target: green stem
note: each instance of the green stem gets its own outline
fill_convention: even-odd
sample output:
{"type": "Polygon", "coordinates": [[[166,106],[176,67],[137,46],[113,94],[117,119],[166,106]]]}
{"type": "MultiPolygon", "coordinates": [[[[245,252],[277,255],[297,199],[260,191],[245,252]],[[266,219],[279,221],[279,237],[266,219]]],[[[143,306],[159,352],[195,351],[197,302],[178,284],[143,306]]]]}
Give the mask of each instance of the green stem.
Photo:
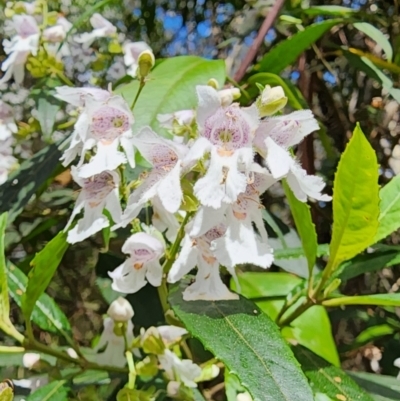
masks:
{"type": "Polygon", "coordinates": [[[284,304],[276,319],[276,322],[278,322],[289,309],[292,306],[300,299],[303,294],[304,296],[304,290],[300,291],[296,294],[289,300],[284,304]]]}
{"type": "Polygon", "coordinates": [[[240,90],[247,99],[249,101],[251,101],[251,97],[247,91],[241,86],[240,86],[238,82],[237,82],[233,79],[228,76],[227,75],[226,80],[229,82],[234,86],[240,90]]]}
{"type": "Polygon", "coordinates": [[[311,301],[311,300],[307,298],[303,304],[301,305],[296,309],[286,318],[278,322],[278,325],[281,327],[287,326],[312,306],[315,304],[311,301]]]}
{"type": "Polygon", "coordinates": [[[311,296],[319,300],[321,299],[321,294],[324,288],[332,273],[336,267],[336,263],[330,259],[329,260],[323,272],[321,278],[318,283],[316,290],[312,292],[311,296]]]}
{"type": "Polygon", "coordinates": [[[52,69],[52,72],[56,74],[60,79],[62,81],[67,85],[71,87],[74,87],[74,85],[72,81],[67,77],[66,77],[64,73],[58,70],[54,69],[52,69]]]}
{"type": "Polygon", "coordinates": [[[130,389],[134,389],[135,388],[136,374],[137,376],[136,371],[133,359],[133,356],[131,352],[130,351],[126,351],[125,354],[127,361],[129,370],[128,381],[127,387],[130,389]]]}
{"type": "Polygon", "coordinates": [[[25,348],[16,346],[0,346],[0,354],[8,354],[17,353],[21,353],[25,352],[25,348]]]}
{"type": "Polygon", "coordinates": [[[139,96],[145,85],[145,80],[146,79],[142,78],[140,80],[139,88],[134,100],[131,107],[131,110],[133,110],[139,97],[139,96]]]}

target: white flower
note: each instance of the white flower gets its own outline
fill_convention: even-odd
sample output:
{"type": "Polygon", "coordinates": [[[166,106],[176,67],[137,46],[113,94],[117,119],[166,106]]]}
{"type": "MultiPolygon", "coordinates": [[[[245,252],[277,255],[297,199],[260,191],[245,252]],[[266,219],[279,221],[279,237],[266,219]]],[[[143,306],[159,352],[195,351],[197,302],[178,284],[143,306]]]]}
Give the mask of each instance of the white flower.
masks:
{"type": "Polygon", "coordinates": [[[130,303],[124,298],[123,297],[119,297],[111,303],[108,309],[107,313],[114,321],[119,322],[126,322],[130,320],[134,316],[134,312],[132,307],[130,303]]]}
{"type": "Polygon", "coordinates": [[[76,155],[81,154],[81,159],[77,166],[82,166],[79,171],[79,176],[83,178],[87,178],[106,170],[114,170],[120,165],[126,163],[127,159],[132,168],[135,164],[133,139],[131,126],[134,120],[133,116],[124,99],[119,96],[113,96],[104,101],[98,101],[92,95],[88,95],[84,98],[85,104],[84,112],[80,116],[74,127],[75,131],[71,139],[70,145],[63,158],[65,164],[73,160],[76,155]],[[96,146],[96,153],[91,159],[89,163],[83,165],[85,153],[96,146]],[[121,145],[125,154],[118,150],[119,145],[121,145]]]}
{"type": "Polygon", "coordinates": [[[10,137],[5,140],[0,140],[0,185],[7,181],[9,171],[13,168],[12,167],[18,162],[13,156],[13,150],[12,148],[13,138],[10,137]]]}
{"type": "Polygon", "coordinates": [[[73,26],[66,18],[62,17],[58,17],[56,25],[49,27],[44,30],[42,34],[42,38],[46,41],[52,43],[58,43],[63,41],[66,37],[67,33],[72,27],[73,26]]]}
{"type": "Polygon", "coordinates": [[[157,119],[159,122],[161,127],[172,130],[175,128],[175,125],[182,126],[189,126],[193,123],[195,116],[194,110],[183,110],[168,114],[158,114],[157,119]]]}
{"type": "Polygon", "coordinates": [[[41,358],[40,354],[27,352],[23,355],[23,359],[22,362],[24,367],[28,369],[32,369],[40,360],[41,358]]]}
{"type": "MultiPolygon", "coordinates": [[[[183,293],[183,299],[187,301],[194,300],[221,300],[238,299],[238,295],[230,292],[221,279],[219,271],[219,263],[213,251],[213,242],[225,234],[226,228],[222,223],[208,230],[205,234],[198,237],[193,237],[188,234],[186,234],[182,242],[182,248],[168,275],[168,282],[175,283],[197,266],[198,269],[195,282],[187,287],[183,293]]],[[[188,230],[192,229],[189,224],[188,230]]]]}
{"type": "Polygon", "coordinates": [[[135,293],[145,286],[148,280],[154,286],[160,286],[162,279],[162,268],[159,261],[164,252],[164,246],[158,239],[146,233],[141,232],[132,235],[124,244],[122,248],[122,252],[131,255],[123,264],[119,266],[112,272],[107,273],[113,279],[112,288],[115,290],[124,293],[135,293]]]}
{"type": "MultiPolygon", "coordinates": [[[[135,145],[142,155],[152,164],[153,168],[146,178],[145,177],[141,185],[130,195],[127,207],[124,213],[123,220],[120,225],[113,227],[125,226],[134,218],[136,217],[145,203],[153,198],[158,197],[161,206],[169,213],[174,213],[178,211],[183,197],[180,181],[181,169],[181,161],[188,149],[184,146],[160,137],[148,127],[145,127],[134,137],[135,145]]],[[[158,212],[160,216],[160,208],[158,212]]]]}
{"type": "Polygon", "coordinates": [[[167,347],[180,341],[182,337],[188,333],[187,330],[181,327],[170,325],[162,325],[164,326],[159,326],[156,328],[160,335],[164,343],[167,347]]]}
{"type": "Polygon", "coordinates": [[[87,97],[92,96],[95,101],[104,102],[108,100],[112,95],[110,92],[99,88],[92,87],[74,88],[67,86],[56,87],[56,94],[53,96],[76,107],[84,107],[86,102],[87,97]]]}
{"type": "Polygon", "coordinates": [[[115,222],[119,222],[122,214],[122,210],[120,205],[118,188],[120,179],[117,173],[113,171],[104,171],[100,174],[84,179],[78,176],[77,169],[74,165],[70,170],[73,178],[82,188],[77,200],[69,221],[65,229],[67,230],[77,215],[83,210],[84,215],[72,229],[68,233],[67,241],[70,243],[80,242],[110,225],[107,218],[103,213],[103,209],[107,209],[115,222]]]}
{"type": "Polygon", "coordinates": [[[142,41],[138,42],[129,42],[125,43],[123,47],[124,59],[125,64],[128,69],[127,74],[133,77],[136,77],[137,73],[138,64],[138,60],[140,55],[143,51],[151,51],[151,47],[142,41]]]}
{"type": "MultiPolygon", "coordinates": [[[[96,363],[102,365],[120,367],[124,367],[126,364],[125,349],[125,344],[124,337],[115,333],[114,327],[116,323],[110,316],[104,319],[103,324],[104,328],[98,343],[91,353],[85,353],[85,356],[88,360],[96,363]],[[105,347],[106,345],[106,349],[100,353],[97,352],[105,347]]],[[[129,320],[126,325],[126,330],[125,334],[129,345],[133,340],[133,323],[129,320]]]]}
{"type": "Polygon", "coordinates": [[[1,69],[5,72],[4,76],[0,79],[0,85],[6,82],[13,76],[15,81],[19,84],[24,80],[24,69],[27,59],[30,54],[36,55],[39,43],[40,30],[34,17],[27,15],[13,15],[13,24],[17,34],[10,40],[5,39],[3,42],[4,52],[8,55],[7,59],[3,62],[1,69]]]}
{"type": "Polygon", "coordinates": [[[253,160],[252,139],[254,132],[258,125],[258,112],[255,106],[245,109],[233,104],[227,107],[222,107],[216,90],[208,86],[198,86],[197,91],[199,102],[197,113],[197,120],[201,136],[196,140],[184,161],[184,165],[189,167],[195,163],[206,153],[210,153],[210,159],[207,173],[197,181],[194,187],[194,193],[202,204],[217,209],[221,207],[222,202],[229,203],[235,202],[239,193],[244,192],[247,184],[248,172],[253,160]]]}
{"type": "Polygon", "coordinates": [[[307,196],[322,201],[329,201],[331,196],[320,194],[325,185],[321,177],[307,175],[306,171],[300,167],[296,161],[291,155],[288,148],[297,144],[303,140],[305,136],[318,129],[318,124],[310,110],[302,110],[283,116],[268,118],[262,122],[257,130],[254,141],[254,145],[259,153],[265,158],[266,163],[274,178],[279,179],[286,177],[288,183],[296,197],[303,202],[307,202],[307,196]]]}
{"type": "Polygon", "coordinates": [[[12,134],[18,131],[17,125],[15,123],[13,116],[13,109],[7,104],[0,100],[0,141],[3,141],[7,139],[12,136],[12,134]]]}
{"type": "Polygon", "coordinates": [[[190,360],[183,360],[179,359],[177,355],[170,350],[166,349],[163,355],[159,355],[159,362],[167,377],[171,381],[177,381],[181,382],[188,387],[194,388],[198,386],[195,381],[201,374],[201,368],[190,360]]]}
{"type": "Polygon", "coordinates": [[[161,201],[158,196],[154,196],[152,200],[152,209],[153,207],[152,222],[154,227],[162,233],[164,232],[167,239],[173,244],[180,226],[178,221],[174,214],[167,212],[166,210],[162,205],[161,201]]]}
{"type": "Polygon", "coordinates": [[[84,33],[75,37],[74,40],[79,43],[82,43],[85,49],[89,48],[96,38],[107,37],[111,37],[115,35],[118,29],[110,22],[98,13],[94,13],[90,19],[90,23],[94,29],[91,33],[84,33]]]}
{"type": "Polygon", "coordinates": [[[220,101],[222,107],[226,107],[232,104],[234,100],[236,100],[241,97],[240,89],[236,88],[227,88],[229,89],[224,89],[217,91],[220,101]]]}

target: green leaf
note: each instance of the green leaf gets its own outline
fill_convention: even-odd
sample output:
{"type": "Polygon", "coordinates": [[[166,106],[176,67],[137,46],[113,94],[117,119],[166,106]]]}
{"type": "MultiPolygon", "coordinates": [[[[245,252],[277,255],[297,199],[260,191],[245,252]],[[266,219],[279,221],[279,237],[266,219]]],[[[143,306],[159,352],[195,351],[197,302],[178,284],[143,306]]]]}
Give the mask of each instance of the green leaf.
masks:
{"type": "Polygon", "coordinates": [[[55,103],[54,98],[48,97],[41,97],[38,101],[37,109],[38,113],[37,118],[40,124],[41,129],[45,139],[49,140],[52,134],[57,113],[60,108],[60,105],[55,103]]]}
{"type": "Polygon", "coordinates": [[[285,297],[294,288],[303,281],[303,280],[294,275],[286,273],[260,272],[246,272],[238,274],[238,278],[240,286],[240,293],[236,286],[235,280],[231,279],[230,287],[244,296],[249,299],[269,297],[285,297]]]}
{"type": "Polygon", "coordinates": [[[24,337],[16,329],[12,323],[9,317],[10,311],[9,298],[9,294],[7,282],[6,264],[5,255],[4,238],[5,240],[5,231],[7,223],[8,214],[4,213],[0,215],[0,291],[0,329],[9,335],[15,338],[22,343],[24,337]]]}
{"type": "Polygon", "coordinates": [[[241,383],[249,392],[255,400],[264,401],[313,401],[312,393],[289,348],[282,338],[276,325],[250,301],[243,298],[237,301],[193,301],[187,302],[182,299],[183,282],[180,286],[174,286],[170,293],[169,301],[175,313],[182,321],[190,333],[201,341],[206,349],[210,350],[233,373],[238,376],[241,383]]]}
{"type": "Polygon", "coordinates": [[[35,256],[31,263],[32,267],[29,276],[28,284],[21,300],[21,307],[26,321],[29,321],[36,302],[43,293],[49,284],[55,272],[61,261],[63,256],[69,245],[66,241],[67,235],[65,232],[61,231],[38,253],[35,256]]]}
{"type": "MultiPolygon", "coordinates": [[[[150,75],[150,78],[139,97],[134,109],[135,123],[132,129],[137,130],[144,126],[151,126],[156,132],[166,135],[165,129],[160,127],[156,117],[159,114],[171,113],[179,110],[195,108],[197,105],[197,97],[195,89],[196,85],[206,85],[210,78],[215,78],[221,87],[225,81],[225,63],[221,60],[209,60],[194,56],[182,56],[167,59],[153,69],[150,75]]],[[[134,81],[126,85],[120,87],[115,91],[122,95],[131,106],[135,97],[139,87],[138,81],[134,81]]]]}
{"type": "Polygon", "coordinates": [[[68,390],[65,386],[66,380],[58,380],[50,383],[38,389],[29,395],[26,399],[26,401],[68,401],[68,390]]]}
{"type": "MultiPolygon", "coordinates": [[[[296,259],[305,256],[304,251],[304,249],[299,247],[295,247],[297,248],[274,249],[274,257],[276,260],[285,259],[296,259]]],[[[317,248],[317,257],[329,255],[329,244],[320,244],[317,248]]]]}
{"type": "Polygon", "coordinates": [[[384,401],[384,400],[391,401],[396,401],[400,400],[400,380],[396,379],[395,377],[369,373],[363,372],[355,372],[347,372],[358,384],[360,386],[364,389],[372,394],[372,395],[382,397],[380,398],[375,398],[384,401]]]}
{"type": "Polygon", "coordinates": [[[58,148],[59,144],[53,144],[38,152],[31,158],[23,162],[19,170],[11,174],[7,182],[0,186],[0,213],[7,211],[9,212],[8,224],[11,224],[38,189],[44,184],[49,177],[53,176],[59,163],[59,159],[63,153],[58,148]]]}
{"type": "Polygon", "coordinates": [[[375,340],[385,336],[393,334],[395,332],[395,328],[388,324],[380,324],[382,325],[377,325],[369,327],[361,332],[355,339],[351,346],[352,349],[361,347],[362,346],[375,340]]]}
{"type": "Polygon", "coordinates": [[[333,192],[333,225],[329,264],[336,268],[340,263],[353,257],[362,251],[372,243],[376,234],[378,225],[379,207],[378,167],[376,155],[358,124],[344,152],[341,157],[335,177],[333,192]]]}
{"type": "Polygon", "coordinates": [[[400,226],[400,175],[397,175],[387,184],[380,190],[379,194],[381,202],[380,203],[380,210],[378,230],[375,239],[376,243],[398,229],[400,226]]]}
{"type": "Polygon", "coordinates": [[[383,33],[377,28],[371,24],[366,22],[358,22],[353,24],[355,28],[362,32],[368,36],[376,42],[382,49],[386,55],[387,60],[391,61],[393,56],[393,50],[391,45],[389,41],[383,33]]]}
{"type": "Polygon", "coordinates": [[[317,255],[317,236],[315,226],[312,221],[311,211],[309,205],[298,200],[295,196],[285,180],[283,182],[283,186],[297,230],[299,234],[307,261],[309,274],[311,278],[317,255]]]}
{"type": "Polygon", "coordinates": [[[302,53],[314,43],[326,32],[334,26],[343,23],[343,19],[333,19],[311,25],[283,41],[282,41],[274,47],[265,55],[261,61],[259,70],[262,71],[278,74],[285,68],[295,61],[300,55],[302,53]]]}
{"type": "Polygon", "coordinates": [[[325,394],[334,400],[345,401],[373,401],[372,397],[361,389],[343,370],[330,364],[321,358],[304,348],[296,345],[293,350],[297,358],[300,362],[305,373],[311,383],[314,393],[321,393],[325,394]]]}
{"type": "Polygon", "coordinates": [[[320,6],[315,6],[303,9],[302,12],[303,12],[308,15],[313,16],[327,15],[332,16],[340,16],[342,17],[349,16],[352,14],[357,13],[357,10],[348,7],[331,5],[322,5],[320,6]]]}
{"type": "MultiPolygon", "coordinates": [[[[65,315],[51,297],[44,292],[37,301],[33,309],[31,317],[32,321],[36,324],[43,330],[54,333],[60,333],[71,332],[71,328],[68,320],[65,315]]],[[[21,307],[22,303],[21,299],[26,290],[26,287],[28,283],[28,279],[22,271],[17,267],[10,263],[9,262],[7,271],[9,291],[11,296],[17,305],[21,307]]]]}
{"type": "Polygon", "coordinates": [[[345,305],[366,305],[389,306],[400,306],[400,293],[389,293],[387,294],[376,294],[370,295],[350,296],[346,296],[329,299],[323,301],[322,304],[325,306],[329,307],[345,305]]]}

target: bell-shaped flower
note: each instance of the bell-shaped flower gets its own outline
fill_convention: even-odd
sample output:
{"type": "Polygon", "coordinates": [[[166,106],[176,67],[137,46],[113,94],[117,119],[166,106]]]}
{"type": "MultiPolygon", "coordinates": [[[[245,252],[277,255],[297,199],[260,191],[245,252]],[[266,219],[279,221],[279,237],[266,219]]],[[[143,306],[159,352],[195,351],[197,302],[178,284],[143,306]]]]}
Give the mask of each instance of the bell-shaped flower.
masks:
{"type": "MultiPolygon", "coordinates": [[[[168,282],[175,283],[197,266],[196,281],[188,286],[183,293],[183,299],[187,301],[194,300],[234,300],[238,299],[238,295],[231,292],[221,280],[219,269],[219,262],[213,251],[215,247],[213,243],[216,239],[223,237],[226,231],[226,226],[223,224],[219,224],[197,237],[186,234],[182,242],[182,248],[168,275],[168,282]]],[[[191,223],[187,227],[190,232],[191,229],[191,223]]]]}
{"type": "Polygon", "coordinates": [[[129,108],[124,99],[120,96],[113,96],[102,102],[96,100],[90,95],[85,98],[85,108],[83,112],[74,127],[76,132],[68,150],[69,154],[69,161],[71,158],[71,154],[81,151],[81,159],[78,166],[82,166],[79,171],[80,177],[87,178],[106,170],[114,170],[120,165],[126,163],[127,159],[132,168],[135,164],[133,138],[131,126],[134,120],[133,116],[129,108]],[[86,151],[96,147],[96,153],[89,162],[83,165],[84,158],[86,151]],[[118,150],[119,144],[123,148],[124,153],[118,150]]]}
{"type": "Polygon", "coordinates": [[[124,62],[127,68],[127,74],[133,77],[137,77],[138,61],[139,57],[142,52],[147,51],[152,51],[151,47],[146,43],[142,41],[137,42],[128,42],[124,44],[123,48],[124,58],[124,62]]]}
{"type": "Polygon", "coordinates": [[[181,360],[177,355],[168,349],[166,349],[163,354],[158,356],[161,367],[164,370],[167,377],[170,381],[174,381],[181,382],[186,386],[192,388],[198,387],[195,380],[201,376],[202,371],[200,367],[188,359],[181,360]]]}
{"type": "Polygon", "coordinates": [[[118,174],[113,171],[104,171],[101,173],[85,179],[79,177],[78,172],[76,167],[72,165],[71,172],[73,178],[82,188],[76,201],[75,206],[65,230],[69,228],[76,216],[83,210],[83,216],[73,228],[68,233],[67,241],[70,243],[80,242],[103,229],[109,226],[109,221],[102,211],[106,209],[116,223],[120,221],[122,213],[119,197],[119,193],[118,189],[120,180],[118,174]]]}
{"type": "Polygon", "coordinates": [[[10,171],[17,162],[13,155],[13,147],[12,149],[13,138],[10,137],[4,140],[0,140],[0,185],[7,181],[8,175],[10,171]]]}
{"type": "Polygon", "coordinates": [[[93,28],[93,31],[89,33],[85,33],[75,36],[74,40],[78,43],[83,43],[83,48],[88,49],[97,38],[107,37],[111,37],[115,35],[118,29],[109,21],[100,14],[95,12],[90,19],[90,22],[93,28]]]}
{"type": "Polygon", "coordinates": [[[0,141],[3,141],[9,138],[18,131],[17,125],[15,123],[13,115],[13,109],[7,104],[0,100],[0,141]]]}
{"type": "Polygon", "coordinates": [[[222,107],[216,90],[208,86],[198,86],[197,91],[199,102],[197,112],[197,120],[200,132],[200,136],[194,143],[184,161],[185,167],[190,167],[203,157],[205,153],[210,153],[210,158],[206,174],[194,184],[194,192],[202,205],[212,207],[216,209],[220,208],[223,202],[232,203],[236,201],[239,193],[244,192],[247,184],[248,172],[253,160],[252,139],[259,122],[257,108],[253,106],[249,108],[240,108],[238,104],[233,104],[227,107],[222,107]]]}
{"type": "Polygon", "coordinates": [[[186,146],[171,141],[160,137],[148,127],[144,127],[134,138],[136,147],[144,157],[148,161],[152,164],[153,168],[140,185],[129,197],[128,204],[124,213],[123,220],[120,225],[113,227],[125,226],[136,217],[146,202],[158,196],[158,198],[162,207],[169,213],[176,213],[179,209],[183,196],[180,181],[181,169],[182,171],[181,162],[187,151],[186,146]]]}
{"type": "Polygon", "coordinates": [[[143,232],[139,232],[132,235],[124,244],[122,248],[122,252],[131,256],[122,264],[112,272],[107,273],[113,279],[112,288],[117,291],[124,293],[134,293],[138,291],[146,285],[147,281],[154,286],[160,286],[162,279],[162,268],[159,261],[164,252],[164,245],[158,239],[153,236],[143,232]]]}
{"type": "Polygon", "coordinates": [[[36,55],[39,43],[40,30],[34,17],[27,15],[13,15],[13,25],[17,34],[11,40],[3,39],[3,44],[4,52],[9,56],[2,64],[1,70],[5,72],[4,76],[0,80],[0,85],[6,82],[13,76],[16,83],[21,84],[24,78],[24,70],[27,59],[30,54],[36,55]]]}
{"type": "Polygon", "coordinates": [[[314,199],[325,201],[330,201],[331,196],[320,194],[325,185],[321,177],[308,175],[305,170],[301,168],[297,162],[292,156],[288,149],[302,141],[305,136],[318,129],[318,124],[310,110],[302,110],[283,116],[268,118],[262,121],[256,133],[253,143],[259,154],[264,157],[268,168],[275,179],[286,178],[288,183],[296,197],[302,202],[306,202],[308,196],[314,199]]]}

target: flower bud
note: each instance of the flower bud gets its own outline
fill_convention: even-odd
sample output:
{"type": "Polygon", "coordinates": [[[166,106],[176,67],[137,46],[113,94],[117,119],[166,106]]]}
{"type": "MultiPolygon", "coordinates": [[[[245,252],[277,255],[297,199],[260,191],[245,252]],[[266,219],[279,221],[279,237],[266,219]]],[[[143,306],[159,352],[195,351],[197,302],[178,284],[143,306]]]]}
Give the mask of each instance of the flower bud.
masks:
{"type": "Polygon", "coordinates": [[[269,116],[275,113],[283,108],[287,103],[288,99],[285,95],[283,88],[280,86],[272,87],[267,84],[258,100],[257,98],[256,104],[258,108],[261,117],[269,116]]]}
{"type": "Polygon", "coordinates": [[[220,370],[218,366],[214,364],[206,364],[202,369],[202,371],[200,377],[196,378],[196,381],[200,382],[204,381],[208,381],[213,379],[219,375],[220,370]]]}
{"type": "Polygon", "coordinates": [[[217,90],[218,90],[219,86],[218,82],[215,78],[211,78],[208,82],[207,85],[217,90]]]}
{"type": "Polygon", "coordinates": [[[139,77],[143,79],[143,78],[147,77],[150,72],[150,71],[154,66],[155,62],[155,58],[153,52],[150,50],[143,50],[145,51],[141,52],[138,58],[138,70],[137,70],[139,77]]]}
{"type": "Polygon", "coordinates": [[[160,355],[164,353],[165,347],[164,343],[158,330],[154,327],[150,327],[142,336],[141,345],[144,352],[152,354],[160,355]]]}
{"type": "Polygon", "coordinates": [[[25,353],[23,356],[23,366],[26,368],[31,370],[32,369],[36,366],[38,366],[38,364],[41,358],[40,354],[34,353],[25,353]]]}
{"type": "Polygon", "coordinates": [[[170,381],[167,386],[167,393],[170,398],[184,401],[193,399],[193,393],[191,389],[185,386],[181,383],[176,381],[170,381]]]}
{"type": "Polygon", "coordinates": [[[118,297],[115,301],[112,302],[107,312],[108,316],[112,318],[115,322],[126,322],[130,320],[134,315],[134,313],[133,309],[131,305],[126,299],[122,297],[118,297]]]}
{"type": "Polygon", "coordinates": [[[246,393],[241,393],[237,394],[236,401],[253,401],[252,398],[249,393],[245,392],[246,393]]]}
{"type": "Polygon", "coordinates": [[[225,107],[229,106],[235,100],[239,99],[241,95],[240,90],[237,88],[228,88],[230,89],[225,89],[218,91],[218,93],[220,100],[222,106],[225,107]]]}

